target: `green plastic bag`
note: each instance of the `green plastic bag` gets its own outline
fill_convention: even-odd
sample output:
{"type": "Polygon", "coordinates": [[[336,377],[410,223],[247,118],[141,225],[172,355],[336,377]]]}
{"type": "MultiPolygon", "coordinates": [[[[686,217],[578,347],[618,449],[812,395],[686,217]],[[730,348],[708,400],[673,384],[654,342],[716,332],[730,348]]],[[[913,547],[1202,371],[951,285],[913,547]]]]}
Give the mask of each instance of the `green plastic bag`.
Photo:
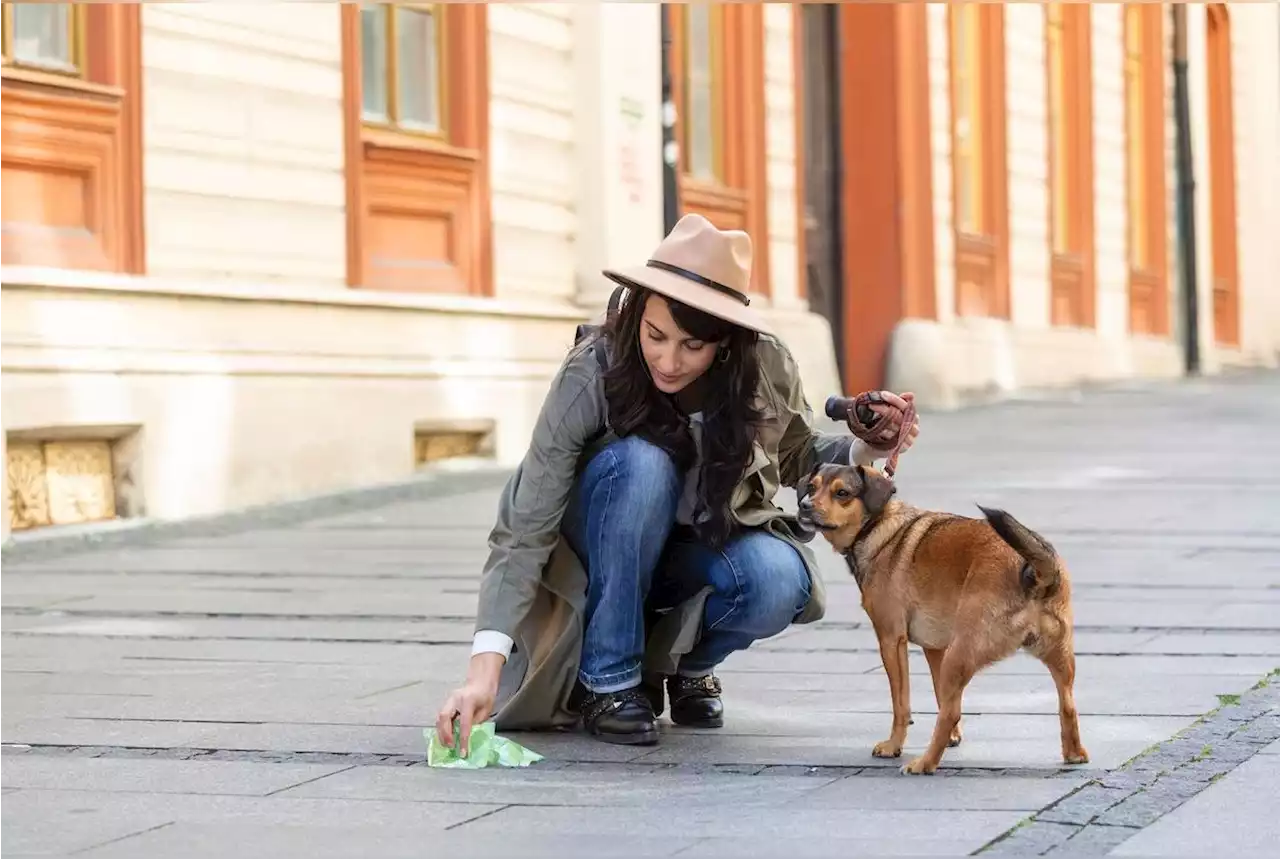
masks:
{"type": "Polygon", "coordinates": [[[453,726],[454,746],[447,746],[438,737],[434,728],[426,728],[423,732],[427,745],[427,761],[429,767],[476,769],[492,766],[513,767],[524,767],[541,760],[543,756],[513,741],[495,734],[495,723],[491,721],[472,726],[468,755],[464,758],[459,754],[458,746],[461,740],[459,719],[455,718],[453,726]]]}

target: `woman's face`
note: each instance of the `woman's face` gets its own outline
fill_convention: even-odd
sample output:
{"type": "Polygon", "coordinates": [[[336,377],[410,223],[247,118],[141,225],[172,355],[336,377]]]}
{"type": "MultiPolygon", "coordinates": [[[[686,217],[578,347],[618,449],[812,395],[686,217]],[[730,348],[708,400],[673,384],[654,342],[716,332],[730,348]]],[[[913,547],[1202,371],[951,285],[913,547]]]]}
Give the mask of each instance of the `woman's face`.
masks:
{"type": "Polygon", "coordinates": [[[717,344],[696,339],[680,328],[675,321],[666,300],[658,295],[649,295],[640,324],[640,340],[643,356],[655,385],[662,392],[668,394],[677,393],[699,378],[716,358],[717,344]]]}

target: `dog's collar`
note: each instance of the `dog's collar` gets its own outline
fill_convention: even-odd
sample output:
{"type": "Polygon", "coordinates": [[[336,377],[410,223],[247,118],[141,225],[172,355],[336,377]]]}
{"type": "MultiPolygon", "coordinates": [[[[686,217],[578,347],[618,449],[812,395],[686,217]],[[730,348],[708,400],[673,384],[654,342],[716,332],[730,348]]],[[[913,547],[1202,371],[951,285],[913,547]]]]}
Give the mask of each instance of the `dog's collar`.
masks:
{"type": "Polygon", "coordinates": [[[846,552],[846,560],[857,585],[861,588],[864,580],[864,574],[857,563],[856,550],[858,545],[870,532],[878,522],[884,512],[882,511],[867,519],[858,531],[846,552]]]}
{"type": "Polygon", "coordinates": [[[860,540],[864,538],[878,522],[884,512],[882,511],[868,518],[861,527],[859,531],[855,536],[852,546],[856,546],[860,540]]]}

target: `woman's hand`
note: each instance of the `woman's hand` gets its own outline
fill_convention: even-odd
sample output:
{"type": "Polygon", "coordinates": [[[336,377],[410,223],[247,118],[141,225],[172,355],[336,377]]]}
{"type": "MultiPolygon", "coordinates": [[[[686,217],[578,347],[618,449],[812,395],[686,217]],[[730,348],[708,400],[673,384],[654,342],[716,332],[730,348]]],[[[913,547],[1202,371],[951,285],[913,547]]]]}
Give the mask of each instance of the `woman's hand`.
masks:
{"type": "Polygon", "coordinates": [[[459,720],[459,751],[462,757],[469,755],[469,743],[472,726],[488,719],[492,714],[500,679],[501,668],[505,661],[502,655],[497,653],[480,653],[472,656],[467,678],[462,686],[450,693],[438,714],[436,724],[437,735],[446,746],[454,746],[453,720],[456,716],[459,720]]]}
{"type": "MultiPolygon", "coordinates": [[[[898,437],[901,427],[901,419],[909,403],[914,401],[914,393],[906,392],[900,395],[887,391],[879,392],[885,403],[869,405],[878,416],[893,415],[885,430],[881,433],[873,447],[879,454],[886,455],[891,451],[898,437]]],[[[919,433],[919,421],[917,415],[899,453],[903,453],[910,449],[919,433]]]]}

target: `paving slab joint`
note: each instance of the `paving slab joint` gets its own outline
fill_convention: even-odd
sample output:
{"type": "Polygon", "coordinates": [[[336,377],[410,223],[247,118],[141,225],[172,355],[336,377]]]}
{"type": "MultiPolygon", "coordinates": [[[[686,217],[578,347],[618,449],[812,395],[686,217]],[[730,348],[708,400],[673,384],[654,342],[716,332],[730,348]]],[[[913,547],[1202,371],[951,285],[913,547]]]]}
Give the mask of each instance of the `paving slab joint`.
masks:
{"type": "Polygon", "coordinates": [[[1220,704],[1165,741],[1155,744],[1113,770],[1090,781],[1027,818],[977,850],[971,855],[1103,855],[1212,785],[1280,737],[1280,668],[1274,669],[1247,690],[1237,694],[1219,695],[1220,704]]]}

